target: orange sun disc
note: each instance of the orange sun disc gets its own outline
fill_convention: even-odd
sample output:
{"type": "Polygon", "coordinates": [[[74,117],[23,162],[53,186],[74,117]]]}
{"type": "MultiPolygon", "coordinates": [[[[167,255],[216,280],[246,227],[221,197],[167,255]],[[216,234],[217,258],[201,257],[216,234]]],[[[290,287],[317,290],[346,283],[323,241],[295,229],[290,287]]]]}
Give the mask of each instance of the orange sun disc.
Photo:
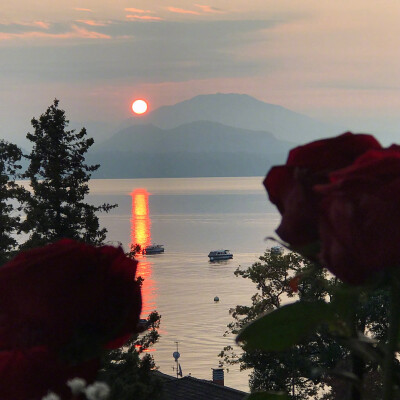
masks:
{"type": "Polygon", "coordinates": [[[139,100],[135,100],[132,104],[132,109],[135,114],[142,114],[146,112],[148,108],[148,106],[147,102],[141,99],[137,99],[139,100]]]}

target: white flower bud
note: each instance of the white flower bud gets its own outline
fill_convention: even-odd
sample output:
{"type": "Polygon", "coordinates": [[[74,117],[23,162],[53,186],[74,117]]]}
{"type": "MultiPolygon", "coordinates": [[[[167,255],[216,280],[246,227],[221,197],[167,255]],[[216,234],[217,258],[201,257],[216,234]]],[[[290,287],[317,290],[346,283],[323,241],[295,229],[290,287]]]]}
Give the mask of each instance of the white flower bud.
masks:
{"type": "Polygon", "coordinates": [[[68,381],[67,382],[67,387],[68,385],[71,391],[74,396],[78,395],[84,391],[86,387],[86,382],[84,379],[76,377],[68,381]]]}
{"type": "Polygon", "coordinates": [[[52,392],[49,392],[46,396],[42,397],[42,400],[61,400],[61,398],[59,396],[52,392]]]}
{"type": "Polygon", "coordinates": [[[110,389],[108,385],[106,383],[102,382],[94,382],[94,383],[86,388],[85,393],[88,400],[107,400],[108,397],[110,393],[110,389]]]}

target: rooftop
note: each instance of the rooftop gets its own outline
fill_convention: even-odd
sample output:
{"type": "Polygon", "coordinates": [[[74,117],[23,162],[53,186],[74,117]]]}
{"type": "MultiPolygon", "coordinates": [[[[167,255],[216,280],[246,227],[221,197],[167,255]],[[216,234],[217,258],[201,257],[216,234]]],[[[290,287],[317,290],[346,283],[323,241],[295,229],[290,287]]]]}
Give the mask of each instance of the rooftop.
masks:
{"type": "Polygon", "coordinates": [[[160,377],[163,383],[163,393],[162,400],[243,400],[248,393],[224,386],[216,384],[211,381],[195,378],[190,376],[186,376],[182,378],[177,378],[157,371],[156,373],[158,377],[160,377]]]}

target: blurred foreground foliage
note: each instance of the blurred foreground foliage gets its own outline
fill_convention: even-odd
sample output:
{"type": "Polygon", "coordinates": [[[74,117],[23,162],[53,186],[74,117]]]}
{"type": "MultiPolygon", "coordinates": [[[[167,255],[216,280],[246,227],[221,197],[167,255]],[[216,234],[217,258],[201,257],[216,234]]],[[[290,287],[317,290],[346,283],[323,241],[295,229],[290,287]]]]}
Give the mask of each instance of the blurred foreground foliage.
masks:
{"type": "Polygon", "coordinates": [[[234,319],[228,326],[227,334],[238,335],[239,345],[242,351],[238,352],[231,346],[226,347],[220,352],[221,365],[239,365],[241,370],[250,370],[249,385],[254,398],[269,398],[301,400],[309,399],[328,400],[349,398],[354,383],[362,385],[363,399],[378,399],[381,395],[381,378],[377,360],[365,361],[354,355],[350,349],[353,345],[355,354],[363,352],[374,353],[372,342],[386,339],[388,324],[388,292],[383,289],[369,294],[361,288],[356,291],[347,289],[345,285],[326,271],[296,253],[290,252],[274,253],[269,249],[248,269],[236,269],[235,275],[252,281],[256,286],[257,291],[251,298],[251,305],[239,305],[229,311],[234,319]],[[364,338],[365,346],[352,339],[354,335],[364,338]],[[261,397],[260,391],[268,391],[265,397],[261,397]],[[342,319],[337,318],[339,312],[342,319]]]}
{"type": "Polygon", "coordinates": [[[153,357],[148,352],[157,341],[159,337],[158,329],[160,324],[160,316],[155,310],[147,317],[146,321],[141,321],[146,330],[144,334],[134,337],[122,348],[116,349],[109,352],[104,356],[101,369],[97,380],[105,382],[109,385],[111,392],[109,400],[128,400],[137,399],[144,400],[159,399],[161,395],[161,382],[152,371],[156,368],[153,357]]]}

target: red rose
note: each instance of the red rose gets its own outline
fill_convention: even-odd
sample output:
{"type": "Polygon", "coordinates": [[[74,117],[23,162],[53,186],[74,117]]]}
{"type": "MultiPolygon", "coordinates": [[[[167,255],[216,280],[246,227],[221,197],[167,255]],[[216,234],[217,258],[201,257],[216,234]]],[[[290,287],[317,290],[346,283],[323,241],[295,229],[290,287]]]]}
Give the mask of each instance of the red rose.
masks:
{"type": "Polygon", "coordinates": [[[400,146],[393,146],[387,149],[369,151],[363,155],[352,165],[347,168],[331,173],[330,184],[315,187],[316,192],[323,196],[321,203],[320,232],[322,245],[321,258],[322,263],[341,280],[353,284],[359,284],[372,277],[378,272],[391,267],[400,267],[400,146]]]}
{"type": "MultiPolygon", "coordinates": [[[[53,368],[54,362],[49,363],[48,367],[44,366],[41,371],[48,370],[49,376],[54,368],[60,376],[74,365],[97,359],[104,348],[120,347],[137,329],[141,308],[140,286],[135,277],[137,261],[126,257],[122,249],[109,246],[95,247],[71,240],[62,240],[56,243],[21,253],[0,269],[0,369],[4,368],[7,353],[21,354],[21,365],[28,369],[32,367],[33,358],[23,359],[23,354],[31,354],[32,349],[39,348],[45,349],[46,357],[59,359],[57,367],[53,368]]],[[[2,380],[8,378],[6,374],[0,376],[0,386],[6,383],[2,380]]],[[[17,374],[18,368],[13,371],[17,374]]]]}
{"type": "Polygon", "coordinates": [[[76,365],[68,365],[63,362],[52,352],[47,348],[42,346],[26,350],[0,351],[0,398],[3,400],[39,400],[50,391],[62,396],[63,399],[71,399],[71,392],[67,385],[68,380],[78,377],[85,379],[88,382],[95,381],[100,364],[96,358],[76,365]]]}
{"type": "Polygon", "coordinates": [[[320,140],[295,148],[290,151],[286,165],[273,167],[267,175],[264,181],[264,185],[268,193],[271,202],[275,204],[282,215],[281,223],[277,230],[278,235],[285,241],[294,247],[301,246],[317,241],[319,236],[318,231],[318,209],[319,197],[313,190],[314,185],[329,182],[328,176],[331,172],[345,167],[353,163],[355,159],[370,149],[381,149],[380,145],[372,135],[354,134],[348,132],[336,137],[320,140]]]}
{"type": "Polygon", "coordinates": [[[111,342],[135,332],[141,309],[140,285],[135,279],[137,261],[126,257],[122,249],[110,246],[96,247],[71,240],[62,240],[56,243],[21,253],[0,269],[0,311],[1,315],[0,348],[24,348],[40,345],[49,345],[59,349],[64,346],[69,346],[79,335],[79,340],[87,339],[101,346],[105,346],[111,342]]]}

